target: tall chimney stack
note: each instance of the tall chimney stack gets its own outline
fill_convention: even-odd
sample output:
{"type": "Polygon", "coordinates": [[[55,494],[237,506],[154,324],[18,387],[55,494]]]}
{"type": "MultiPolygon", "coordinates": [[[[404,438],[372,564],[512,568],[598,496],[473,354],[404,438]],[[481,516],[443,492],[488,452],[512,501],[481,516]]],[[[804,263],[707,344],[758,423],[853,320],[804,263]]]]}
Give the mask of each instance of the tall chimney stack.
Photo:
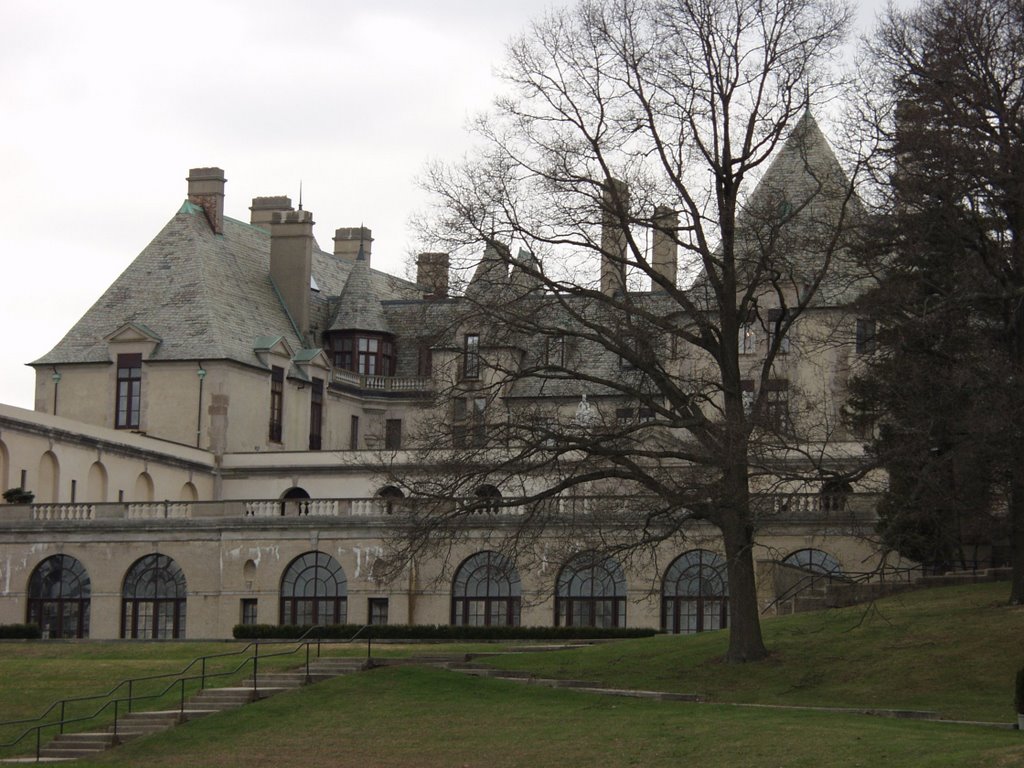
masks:
{"type": "Polygon", "coordinates": [[[601,264],[600,286],[602,293],[610,296],[626,292],[626,264],[627,242],[624,222],[628,220],[629,196],[627,185],[621,181],[609,178],[604,185],[602,201],[601,264]]]}
{"type": "Polygon", "coordinates": [[[417,258],[417,271],[416,282],[424,291],[424,299],[440,299],[447,298],[449,286],[449,253],[420,253],[417,258]]]}
{"type": "Polygon", "coordinates": [[[269,232],[276,212],[289,212],[294,210],[290,197],[286,196],[253,197],[250,209],[250,224],[261,228],[269,232]]]}
{"type": "Polygon", "coordinates": [[[358,256],[359,251],[362,246],[365,261],[370,262],[372,241],[373,241],[371,228],[362,227],[346,227],[337,229],[334,238],[334,255],[354,261],[358,256]]]}
{"type": "Polygon", "coordinates": [[[224,204],[224,189],[226,181],[223,170],[215,167],[190,169],[187,179],[188,185],[188,198],[190,202],[203,208],[212,229],[216,234],[223,234],[224,204]]]}
{"type": "Polygon", "coordinates": [[[310,211],[275,211],[270,228],[271,237],[270,258],[270,274],[273,282],[304,343],[310,327],[310,312],[309,308],[313,239],[312,228],[314,223],[310,211]]]}
{"type": "MultiPolygon", "coordinates": [[[[678,214],[673,210],[664,206],[657,206],[654,211],[654,224],[652,264],[654,272],[661,276],[672,286],[676,286],[678,263],[677,256],[678,248],[676,239],[678,228],[678,214]]],[[[657,291],[656,284],[651,287],[657,291]]]]}

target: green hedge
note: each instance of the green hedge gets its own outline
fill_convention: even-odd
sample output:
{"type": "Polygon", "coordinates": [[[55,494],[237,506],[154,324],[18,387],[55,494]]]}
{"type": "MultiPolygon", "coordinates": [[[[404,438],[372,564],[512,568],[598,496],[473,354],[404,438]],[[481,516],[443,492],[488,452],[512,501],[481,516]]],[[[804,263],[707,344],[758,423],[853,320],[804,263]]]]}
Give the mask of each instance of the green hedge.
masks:
{"type": "Polygon", "coordinates": [[[8,625],[0,625],[0,639],[39,639],[42,635],[40,628],[34,624],[10,624],[8,625]]]}
{"type": "MultiPolygon", "coordinates": [[[[583,627],[539,627],[420,625],[376,625],[365,628],[359,637],[379,639],[440,640],[462,641],[475,640],[550,640],[603,639],[649,637],[657,634],[656,630],[635,628],[607,629],[583,627]]],[[[309,630],[309,626],[259,624],[255,625],[240,625],[234,627],[233,634],[236,639],[297,639],[309,630]]],[[[309,638],[340,639],[349,639],[359,631],[360,625],[330,625],[310,633],[309,638]]]]}

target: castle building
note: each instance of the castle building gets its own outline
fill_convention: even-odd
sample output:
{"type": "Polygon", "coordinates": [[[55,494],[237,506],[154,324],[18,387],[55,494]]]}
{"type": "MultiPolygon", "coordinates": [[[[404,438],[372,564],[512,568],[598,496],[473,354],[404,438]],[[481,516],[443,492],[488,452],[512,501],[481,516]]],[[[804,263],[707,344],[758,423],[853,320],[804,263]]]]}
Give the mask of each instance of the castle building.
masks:
{"type": "MultiPolygon", "coordinates": [[[[373,269],[373,232],[362,226],[336,229],[331,252],[314,239],[312,214],[284,197],[255,197],[247,223],[225,215],[225,175],[220,168],[196,168],[189,173],[187,197],[161,231],[52,350],[36,360],[35,411],[0,405],[0,488],[30,490],[35,497],[0,506],[0,623],[38,622],[51,636],[107,638],[227,638],[237,623],[401,623],[646,626],[691,633],[728,626],[728,590],[715,533],[696,524],[687,542],[665,541],[653,561],[625,562],[562,550],[521,572],[490,535],[516,513],[514,505],[488,507],[444,556],[424,556],[391,574],[384,554],[405,505],[416,503],[389,475],[424,462],[415,440],[440,412],[452,425],[453,450],[480,446],[491,423],[517,405],[542,403],[573,419],[643,420],[642,408],[569,378],[545,388],[518,385],[485,397],[471,387],[456,398],[447,379],[484,381],[488,359],[506,354],[515,366],[534,354],[553,366],[619,366],[607,351],[552,337],[515,347],[459,320],[459,308],[468,300],[486,304],[487,292],[522,285],[523,275],[507,272],[486,252],[463,292],[452,291],[447,253],[420,253],[414,282],[373,269]]],[[[759,534],[759,597],[767,611],[808,573],[831,576],[874,569],[880,557],[864,539],[875,515],[872,495],[825,483],[765,495],[777,513],[759,534]]],[[[870,327],[840,309],[849,297],[838,292],[791,331],[769,399],[772,416],[781,423],[812,409],[826,425],[835,462],[857,456],[860,435],[838,418],[847,376],[874,344],[870,327]],[[830,344],[815,343],[820,329],[828,329],[830,344]]],[[[784,147],[751,200],[775,186],[800,184],[802,168],[784,147]]],[[[772,340],[767,328],[751,322],[741,328],[741,362],[753,371],[772,340]]],[[[655,268],[674,283],[678,272],[674,246],[654,243],[655,268]]],[[[471,497],[509,499],[517,490],[496,485],[473,489],[471,497]]],[[[823,137],[812,125],[819,162],[838,167],[823,137]]],[[[600,280],[607,291],[624,290],[606,264],[600,280]]]]}

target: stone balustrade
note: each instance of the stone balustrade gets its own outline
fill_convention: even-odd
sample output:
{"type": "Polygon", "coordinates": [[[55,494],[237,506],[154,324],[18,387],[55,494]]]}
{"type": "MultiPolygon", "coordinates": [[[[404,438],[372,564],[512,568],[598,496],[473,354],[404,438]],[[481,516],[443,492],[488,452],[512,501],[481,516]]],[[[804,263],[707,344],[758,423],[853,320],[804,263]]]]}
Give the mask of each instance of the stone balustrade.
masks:
{"type": "Polygon", "coordinates": [[[365,375],[335,368],[332,372],[332,383],[362,390],[393,393],[415,393],[431,391],[433,387],[432,380],[428,377],[403,377],[376,375],[365,375]]]}
{"type": "MultiPolygon", "coordinates": [[[[429,512],[426,501],[413,498],[392,498],[371,497],[348,499],[265,499],[194,502],[172,501],[115,503],[17,504],[0,505],[0,524],[30,521],[39,523],[126,520],[252,519],[291,518],[370,518],[404,514],[415,511],[429,512]]],[[[764,521],[840,520],[867,521],[873,519],[876,497],[872,494],[848,494],[840,498],[811,493],[754,495],[751,503],[764,521]]],[[[472,516],[522,517],[534,511],[549,518],[618,515],[644,507],[644,499],[636,497],[602,497],[568,496],[543,501],[533,510],[513,499],[471,497],[451,502],[472,516]]]]}

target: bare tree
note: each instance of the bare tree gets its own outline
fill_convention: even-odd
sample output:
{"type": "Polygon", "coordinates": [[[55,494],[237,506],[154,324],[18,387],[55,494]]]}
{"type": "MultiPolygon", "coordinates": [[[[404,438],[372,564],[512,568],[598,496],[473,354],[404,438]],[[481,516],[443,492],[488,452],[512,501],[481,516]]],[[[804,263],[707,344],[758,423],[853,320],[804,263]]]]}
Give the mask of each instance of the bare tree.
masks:
{"type": "Polygon", "coordinates": [[[713,531],[723,541],[730,595],[730,662],[754,661],[765,657],[756,596],[753,552],[756,529],[777,510],[758,496],[810,470],[817,472],[828,431],[796,408],[798,380],[785,375],[798,322],[807,345],[856,286],[844,260],[844,236],[854,207],[851,187],[808,109],[834,99],[839,83],[829,67],[851,19],[847,6],[830,0],[607,0],[548,15],[510,45],[504,77],[510,89],[476,125],[479,149],[460,165],[431,167],[426,182],[438,206],[424,227],[428,240],[453,254],[467,279],[462,298],[425,309],[423,324],[435,330],[435,377],[446,382],[433,419],[421,425],[419,472],[394,467],[395,480],[438,504],[420,506],[405,531],[405,553],[451,538],[480,510],[505,507],[516,513],[493,527],[506,546],[522,552],[533,539],[577,538],[600,554],[650,553],[662,542],[713,531]],[[505,499],[473,495],[491,486],[506,489],[505,499]]]}
{"type": "Polygon", "coordinates": [[[1019,0],[927,0],[911,11],[889,10],[870,42],[865,64],[874,87],[866,89],[865,113],[883,145],[875,159],[882,206],[871,242],[882,283],[867,299],[886,331],[874,366],[857,385],[861,408],[883,412],[887,427],[873,447],[894,476],[885,521],[899,540],[924,552],[949,546],[941,538],[974,527],[990,534],[1008,511],[1013,567],[1011,604],[1024,602],[1024,238],[1024,7],[1019,0]],[[923,478],[933,479],[940,487],[920,487],[923,478]],[[920,392],[930,393],[922,407],[920,392]]]}

